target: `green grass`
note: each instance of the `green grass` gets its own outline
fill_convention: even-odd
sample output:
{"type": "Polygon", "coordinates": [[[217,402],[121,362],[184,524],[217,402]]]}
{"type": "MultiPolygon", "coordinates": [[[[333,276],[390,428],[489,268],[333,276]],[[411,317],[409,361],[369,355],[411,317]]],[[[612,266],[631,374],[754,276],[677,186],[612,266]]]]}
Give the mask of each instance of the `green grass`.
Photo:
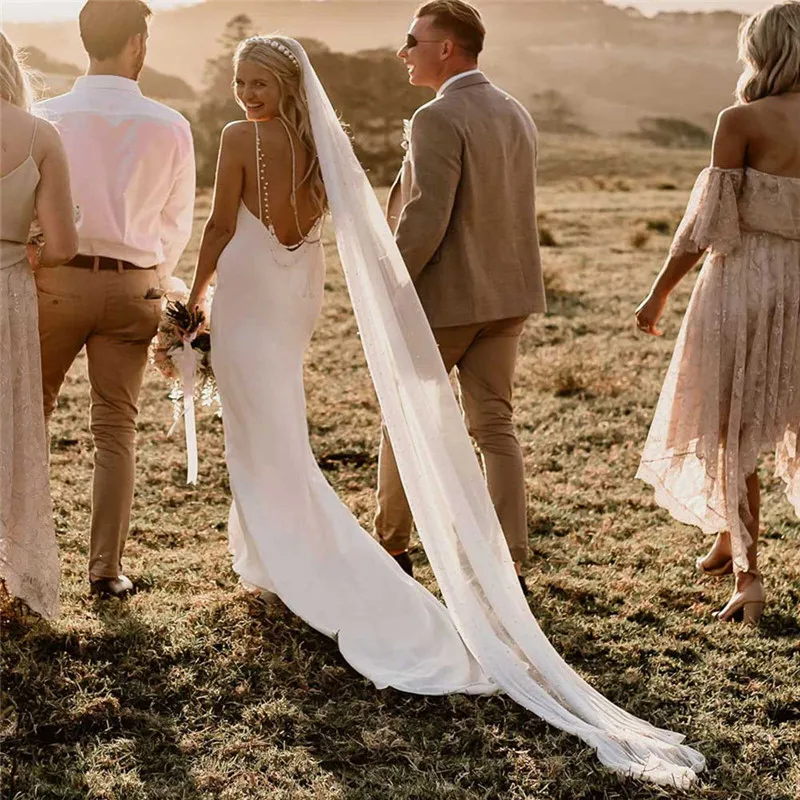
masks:
{"type": "MultiPolygon", "coordinates": [[[[582,158],[596,174],[627,181],[628,191],[559,173],[546,177],[539,203],[559,246],[545,250],[551,313],[527,324],[517,380],[517,417],[526,460],[530,518],[532,608],[559,652],[597,688],[623,707],[659,725],[682,731],[708,758],[709,770],[689,792],[663,790],[605,772],[588,746],[551,728],[505,698],[424,698],[377,690],[344,663],[333,644],[279,606],[264,607],[238,588],[227,555],[225,528],[229,499],[220,420],[200,413],[201,476],[197,488],[186,487],[183,437],[166,438],[172,418],[167,386],[150,370],[141,403],[138,485],[125,567],[145,588],[127,603],[90,601],[85,576],[91,461],[84,359],[70,372],[53,426],[53,485],[63,564],[63,617],[50,625],[4,608],[1,765],[4,798],[158,798],[410,800],[501,798],[680,798],[784,800],[800,797],[800,568],[798,524],[764,461],[763,569],[769,598],[761,630],[714,624],[709,614],[727,598],[729,583],[697,578],[692,561],[709,543],[695,530],[678,524],[654,506],[650,490],[632,479],[691,283],[681,287],[664,321],[669,335],[660,341],[635,334],[631,315],[665,254],[669,238],[655,231],[639,248],[630,239],[652,219],[678,221],[692,172],[706,156],[683,153],[647,177],[643,151],[629,177],[585,143],[582,158]],[[680,191],[658,191],[658,180],[679,176],[680,191]]],[[[367,528],[373,512],[380,419],[330,235],[327,303],[306,363],[312,445],[333,485],[367,528]]],[[[188,274],[197,248],[197,235],[180,268],[188,274]]],[[[430,569],[422,568],[421,581],[435,590],[430,569]]],[[[208,212],[204,196],[197,219],[208,212]]]]}

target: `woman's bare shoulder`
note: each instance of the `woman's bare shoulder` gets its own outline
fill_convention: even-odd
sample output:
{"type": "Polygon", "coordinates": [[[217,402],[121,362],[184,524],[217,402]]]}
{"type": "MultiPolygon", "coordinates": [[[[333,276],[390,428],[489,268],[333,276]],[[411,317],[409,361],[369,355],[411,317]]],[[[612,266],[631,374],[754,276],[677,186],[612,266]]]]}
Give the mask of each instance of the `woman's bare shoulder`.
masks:
{"type": "Polygon", "coordinates": [[[23,139],[27,136],[29,142],[34,134],[34,127],[36,130],[36,144],[40,147],[46,143],[57,143],[60,138],[57,130],[53,124],[42,118],[22,108],[3,103],[0,115],[2,122],[2,129],[7,136],[16,139],[23,139]]]}
{"type": "Polygon", "coordinates": [[[59,156],[64,152],[64,148],[60,134],[56,126],[47,120],[31,114],[31,131],[35,125],[35,138],[33,141],[33,154],[40,166],[45,159],[52,156],[59,156]]]}
{"type": "Polygon", "coordinates": [[[727,133],[746,133],[748,129],[752,126],[754,114],[753,113],[752,104],[738,104],[730,106],[722,110],[718,115],[717,126],[718,130],[727,133]]]}
{"type": "Polygon", "coordinates": [[[273,138],[285,138],[285,131],[281,122],[277,119],[269,119],[257,123],[247,120],[238,120],[228,123],[223,130],[222,135],[223,139],[240,142],[247,141],[254,141],[256,134],[256,126],[258,126],[258,134],[262,140],[269,140],[273,138]]]}
{"type": "Polygon", "coordinates": [[[252,140],[254,141],[254,132],[252,123],[246,120],[235,120],[227,124],[223,129],[221,135],[221,142],[225,144],[240,145],[245,142],[252,140]]]}
{"type": "Polygon", "coordinates": [[[221,140],[221,145],[224,150],[239,152],[243,154],[248,153],[256,146],[256,135],[258,135],[263,147],[273,153],[282,146],[286,146],[286,132],[279,120],[274,119],[255,123],[246,120],[242,120],[229,123],[223,130],[221,140]]]}
{"type": "Polygon", "coordinates": [[[728,127],[737,128],[745,132],[752,132],[771,127],[775,121],[784,121],[788,118],[795,117],[800,121],[800,95],[777,95],[766,97],[746,103],[735,105],[723,110],[719,116],[720,121],[724,120],[728,127]]]}
{"type": "Polygon", "coordinates": [[[53,123],[45,119],[40,118],[36,118],[36,132],[37,140],[46,146],[60,148],[61,144],[61,139],[59,131],[53,123]]]}

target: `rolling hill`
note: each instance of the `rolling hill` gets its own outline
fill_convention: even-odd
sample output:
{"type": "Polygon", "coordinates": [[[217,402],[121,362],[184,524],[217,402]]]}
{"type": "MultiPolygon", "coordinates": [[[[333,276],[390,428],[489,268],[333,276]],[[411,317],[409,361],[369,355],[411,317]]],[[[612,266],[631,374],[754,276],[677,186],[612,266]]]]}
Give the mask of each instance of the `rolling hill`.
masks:
{"type": "MultiPolygon", "coordinates": [[[[534,93],[554,89],[563,94],[585,126],[603,135],[634,130],[643,116],[673,116],[710,128],[718,109],[730,104],[737,75],[735,40],[740,16],[732,13],[692,14],[662,14],[650,19],[633,10],[610,6],[599,0],[486,0],[479,2],[489,33],[482,67],[499,84],[527,102],[534,93]]],[[[160,13],[154,19],[150,42],[150,67],[181,78],[196,90],[201,90],[205,61],[219,51],[219,38],[228,20],[236,14],[247,14],[260,32],[277,31],[324,41],[334,50],[348,52],[399,45],[417,3],[404,0],[209,0],[201,4],[160,13]]],[[[8,25],[7,32],[18,45],[34,45],[56,60],[84,63],[76,23],[8,25]]]]}
{"type": "MultiPolygon", "coordinates": [[[[76,77],[82,74],[82,70],[74,64],[53,59],[38,47],[29,45],[25,49],[25,59],[27,66],[41,74],[46,85],[45,96],[51,96],[69,90],[76,77]]],[[[147,65],[143,70],[139,80],[143,94],[157,99],[184,103],[193,101],[196,96],[195,91],[183,79],[161,73],[147,65]]]]}

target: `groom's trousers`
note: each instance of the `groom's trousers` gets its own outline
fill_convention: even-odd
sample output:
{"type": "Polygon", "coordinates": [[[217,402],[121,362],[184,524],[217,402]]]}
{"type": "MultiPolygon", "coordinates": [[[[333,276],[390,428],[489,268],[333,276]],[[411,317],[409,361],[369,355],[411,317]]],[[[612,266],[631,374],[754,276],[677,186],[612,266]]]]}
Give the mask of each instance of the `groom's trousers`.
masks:
{"type": "Polygon", "coordinates": [[[94,447],[94,463],[89,574],[91,579],[114,578],[120,574],[122,555],[128,533],[134,491],[135,441],[138,398],[147,362],[150,341],[156,333],[161,311],[161,301],[151,296],[157,294],[158,280],[154,269],[103,270],[64,266],[37,270],[37,283],[45,417],[49,421],[66,374],[80,351],[85,345],[91,394],[90,423],[94,447]]]}
{"type": "MultiPolygon", "coordinates": [[[[433,332],[447,372],[456,369],[462,407],[469,432],[478,445],[490,494],[514,561],[525,562],[528,550],[524,466],[521,448],[513,426],[512,388],[519,340],[525,321],[524,317],[453,327],[435,328],[433,332]]],[[[386,429],[382,433],[380,452],[375,532],[383,547],[393,554],[408,549],[413,521],[386,429]]]]}

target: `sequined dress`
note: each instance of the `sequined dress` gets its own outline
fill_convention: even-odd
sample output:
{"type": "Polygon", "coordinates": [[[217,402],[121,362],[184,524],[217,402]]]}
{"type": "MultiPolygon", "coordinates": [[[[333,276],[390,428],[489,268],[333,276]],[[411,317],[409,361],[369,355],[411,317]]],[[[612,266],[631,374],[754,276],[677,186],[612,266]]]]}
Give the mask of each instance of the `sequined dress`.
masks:
{"type": "Polygon", "coordinates": [[[783,481],[788,499],[800,517],[800,453],[798,446],[800,419],[800,179],[772,175],[749,168],[732,170],[708,168],[700,174],[671,248],[671,255],[709,250],[693,292],[662,389],[637,476],[654,487],[656,500],[679,521],[697,526],[707,533],[730,531],[735,570],[746,570],[750,515],[745,481],[756,470],[760,454],[774,452],[776,474],[783,481]]]}
{"type": "Polygon", "coordinates": [[[35,195],[40,176],[34,159],[30,157],[0,180],[0,333],[0,573],[9,594],[25,601],[30,608],[45,617],[53,617],[59,610],[60,567],[49,490],[48,457],[42,398],[40,351],[38,329],[37,293],[25,246],[34,212],[35,195]]]}

